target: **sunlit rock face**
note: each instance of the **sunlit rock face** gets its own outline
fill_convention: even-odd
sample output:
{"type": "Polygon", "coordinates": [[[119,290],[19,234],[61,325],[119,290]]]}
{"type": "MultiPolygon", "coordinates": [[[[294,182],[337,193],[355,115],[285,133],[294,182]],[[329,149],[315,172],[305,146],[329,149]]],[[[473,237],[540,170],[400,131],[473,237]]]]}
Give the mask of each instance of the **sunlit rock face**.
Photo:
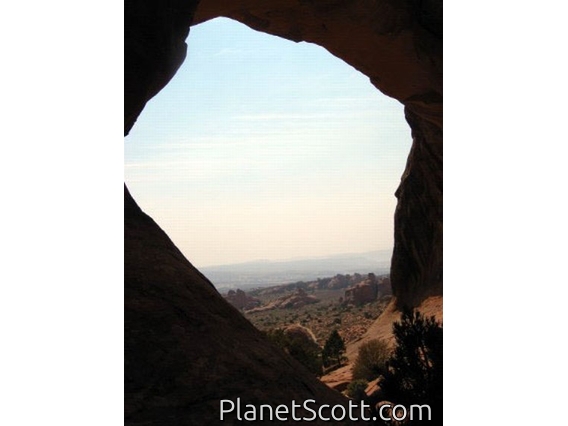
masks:
{"type": "MultiPolygon", "coordinates": [[[[442,1],[366,0],[252,0],[232,1],[210,0],[125,0],[125,136],[129,132],[147,101],[166,85],[184,60],[187,47],[185,42],[190,26],[220,16],[230,17],[255,29],[296,41],[304,40],[318,44],[365,74],[378,89],[403,103],[413,137],[413,145],[397,195],[399,201],[395,216],[395,244],[391,274],[393,292],[399,305],[419,303],[424,297],[442,293],[442,1]]],[[[340,395],[321,384],[293,360],[272,346],[232,307],[221,297],[204,276],[190,264],[153,220],[143,213],[125,188],[125,423],[129,425],[156,425],[219,424],[219,399],[241,398],[253,404],[290,404],[291,400],[314,399],[322,404],[345,402],[340,395]]]]}

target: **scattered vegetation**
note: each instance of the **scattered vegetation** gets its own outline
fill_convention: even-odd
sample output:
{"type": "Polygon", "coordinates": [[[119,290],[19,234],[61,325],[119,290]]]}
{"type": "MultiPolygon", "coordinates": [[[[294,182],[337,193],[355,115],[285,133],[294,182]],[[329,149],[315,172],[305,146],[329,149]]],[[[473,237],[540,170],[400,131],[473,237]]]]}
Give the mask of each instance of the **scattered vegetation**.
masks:
{"type": "MultiPolygon", "coordinates": [[[[244,312],[245,316],[259,329],[265,331],[270,329],[282,327],[295,323],[299,323],[313,331],[319,342],[322,346],[333,330],[337,329],[347,344],[361,337],[373,322],[380,314],[388,303],[390,296],[378,299],[359,308],[339,303],[339,296],[344,293],[345,289],[316,290],[315,294],[322,302],[309,305],[292,310],[288,309],[278,309],[262,312],[244,312]],[[295,320],[292,318],[296,314],[295,320]]],[[[259,297],[265,304],[269,300],[268,296],[260,295],[259,297]]]]}

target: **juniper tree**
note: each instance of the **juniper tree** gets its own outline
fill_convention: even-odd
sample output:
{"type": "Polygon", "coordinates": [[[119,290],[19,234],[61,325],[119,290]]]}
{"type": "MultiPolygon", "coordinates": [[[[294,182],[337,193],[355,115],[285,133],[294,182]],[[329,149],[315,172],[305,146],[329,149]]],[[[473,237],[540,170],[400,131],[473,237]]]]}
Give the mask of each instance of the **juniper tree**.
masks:
{"type": "Polygon", "coordinates": [[[380,383],[387,399],[396,403],[409,406],[413,404],[429,404],[432,411],[432,420],[442,419],[442,372],[443,350],[442,346],[443,334],[442,325],[432,317],[427,318],[417,311],[405,309],[399,322],[393,323],[393,331],[396,346],[392,355],[387,363],[387,369],[380,383]]]}
{"type": "Polygon", "coordinates": [[[341,361],[346,350],[344,341],[339,334],[337,330],[334,330],[330,335],[325,344],[323,349],[322,354],[323,361],[326,366],[330,365],[330,360],[336,360],[337,365],[341,365],[341,361]]]}

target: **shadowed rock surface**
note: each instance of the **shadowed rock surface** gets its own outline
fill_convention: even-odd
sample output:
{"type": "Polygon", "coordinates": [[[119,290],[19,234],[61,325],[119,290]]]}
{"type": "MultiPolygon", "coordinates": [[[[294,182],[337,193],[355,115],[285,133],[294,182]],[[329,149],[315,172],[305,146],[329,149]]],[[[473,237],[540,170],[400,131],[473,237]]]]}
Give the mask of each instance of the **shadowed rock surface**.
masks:
{"type": "MultiPolygon", "coordinates": [[[[222,16],[232,17],[255,29],[296,41],[303,40],[319,44],[368,76],[376,88],[404,103],[407,120],[412,129],[413,145],[397,194],[398,202],[395,218],[395,242],[391,273],[392,288],[398,305],[420,303],[426,296],[441,294],[442,288],[442,2],[406,0],[320,0],[245,0],[237,2],[214,0],[125,0],[125,136],[129,132],[148,100],[162,89],[175,73],[186,56],[186,39],[191,24],[222,16]]],[[[300,365],[267,342],[257,330],[220,296],[206,278],[189,263],[155,222],[141,211],[125,188],[125,425],[168,425],[219,424],[219,400],[242,398],[244,403],[278,405],[311,398],[323,404],[345,403],[345,399],[316,380],[300,365]]]]}
{"type": "MultiPolygon", "coordinates": [[[[290,405],[292,400],[301,401],[312,398],[321,404],[346,404],[346,399],[320,382],[302,366],[266,340],[238,311],[225,301],[213,287],[184,257],[152,219],[141,211],[125,188],[125,425],[138,425],[242,424],[235,421],[219,422],[220,400],[241,398],[242,402],[253,404],[290,405]]],[[[253,424],[272,424],[269,422],[256,422],[253,424]]]]}

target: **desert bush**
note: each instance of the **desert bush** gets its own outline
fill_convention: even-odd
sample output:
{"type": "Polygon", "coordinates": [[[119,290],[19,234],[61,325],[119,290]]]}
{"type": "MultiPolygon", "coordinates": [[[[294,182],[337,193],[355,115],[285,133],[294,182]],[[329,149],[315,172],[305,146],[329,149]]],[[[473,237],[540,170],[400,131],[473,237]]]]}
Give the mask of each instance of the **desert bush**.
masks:
{"type": "Polygon", "coordinates": [[[359,379],[374,380],[386,371],[386,364],[390,356],[391,352],[385,342],[379,339],[373,339],[361,345],[358,351],[358,354],[353,367],[353,379],[359,379]]]}
{"type": "Polygon", "coordinates": [[[362,379],[358,379],[351,382],[347,387],[346,391],[346,395],[358,402],[363,401],[366,397],[365,389],[367,388],[368,384],[367,380],[362,379]]]}

